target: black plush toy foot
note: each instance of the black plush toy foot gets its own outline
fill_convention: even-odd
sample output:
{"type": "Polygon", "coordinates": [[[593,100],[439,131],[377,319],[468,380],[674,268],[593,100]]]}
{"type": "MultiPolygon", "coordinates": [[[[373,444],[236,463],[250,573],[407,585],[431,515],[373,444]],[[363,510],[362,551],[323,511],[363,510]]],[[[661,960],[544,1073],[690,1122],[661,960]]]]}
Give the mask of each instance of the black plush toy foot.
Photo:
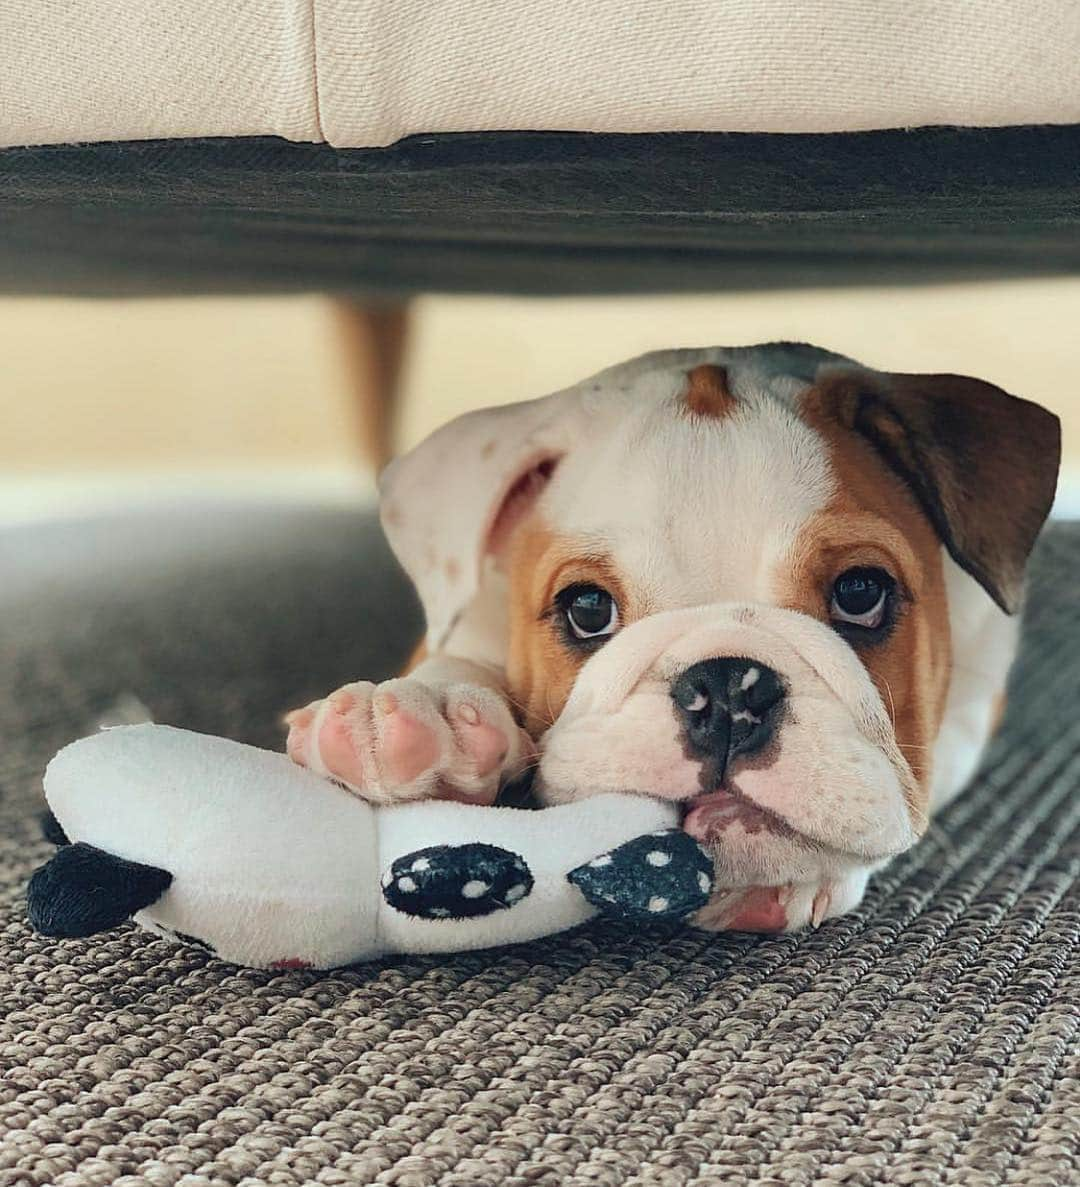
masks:
{"type": "Polygon", "coordinates": [[[173,875],[165,870],[120,858],[88,844],[80,842],[63,846],[51,860],[34,872],[27,888],[28,919],[36,931],[47,936],[63,938],[86,937],[117,926],[157,900],[171,884],[173,875]]]}
{"type": "Polygon", "coordinates": [[[604,912],[630,918],[659,920],[683,918],[704,906],[712,893],[714,882],[713,864],[694,839],[680,829],[670,829],[636,838],[572,870],[567,876],[589,902],[604,912]]]}

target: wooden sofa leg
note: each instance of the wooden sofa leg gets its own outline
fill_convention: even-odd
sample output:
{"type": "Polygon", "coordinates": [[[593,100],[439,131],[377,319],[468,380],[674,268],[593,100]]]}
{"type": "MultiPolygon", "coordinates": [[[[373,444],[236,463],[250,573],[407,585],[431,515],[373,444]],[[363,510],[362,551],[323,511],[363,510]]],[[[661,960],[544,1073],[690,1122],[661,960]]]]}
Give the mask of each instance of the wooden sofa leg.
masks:
{"type": "Polygon", "coordinates": [[[366,457],[378,472],[393,456],[399,383],[408,325],[408,307],[406,303],[372,304],[359,299],[339,298],[334,301],[334,312],[349,370],[349,381],[355,394],[360,443],[366,457]]]}

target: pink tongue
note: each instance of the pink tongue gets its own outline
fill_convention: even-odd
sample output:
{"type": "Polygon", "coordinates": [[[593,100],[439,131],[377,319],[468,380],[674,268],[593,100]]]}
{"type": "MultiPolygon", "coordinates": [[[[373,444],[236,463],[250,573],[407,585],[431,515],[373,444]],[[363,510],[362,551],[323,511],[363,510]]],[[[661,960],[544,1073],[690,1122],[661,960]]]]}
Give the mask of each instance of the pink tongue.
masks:
{"type": "Polygon", "coordinates": [[[683,830],[699,841],[706,840],[718,833],[731,821],[739,817],[743,809],[743,805],[727,791],[720,790],[696,798],[683,821],[683,830]]]}

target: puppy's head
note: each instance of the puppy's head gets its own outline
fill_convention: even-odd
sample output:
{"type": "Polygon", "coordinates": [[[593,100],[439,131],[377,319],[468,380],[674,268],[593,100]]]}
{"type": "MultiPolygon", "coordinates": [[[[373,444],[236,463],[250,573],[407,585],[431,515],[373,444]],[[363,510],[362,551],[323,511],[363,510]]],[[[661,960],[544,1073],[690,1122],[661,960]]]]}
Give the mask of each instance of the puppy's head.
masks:
{"type": "Polygon", "coordinates": [[[549,803],[610,790],[631,790],[686,802],[685,828],[713,844],[727,885],[800,880],[880,859],[909,845],[924,828],[935,753],[960,648],[968,665],[984,622],[1005,622],[1019,607],[1025,562],[1053,498],[1059,446],[1055,417],[988,384],[955,376],[881,374],[814,348],[781,344],[743,349],[672,352],[646,356],[543,400],[464,416],[391,467],[384,482],[383,525],[426,606],[429,644],[505,667],[512,695],[543,750],[537,785],[549,803]]]}

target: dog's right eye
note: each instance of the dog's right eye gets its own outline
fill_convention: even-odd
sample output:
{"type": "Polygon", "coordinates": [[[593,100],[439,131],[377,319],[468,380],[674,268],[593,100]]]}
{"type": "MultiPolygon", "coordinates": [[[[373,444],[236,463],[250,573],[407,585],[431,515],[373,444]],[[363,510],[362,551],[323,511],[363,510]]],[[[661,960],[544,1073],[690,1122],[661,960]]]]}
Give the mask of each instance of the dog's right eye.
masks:
{"type": "Polygon", "coordinates": [[[871,567],[857,567],[845,571],[834,581],[830,605],[830,616],[834,626],[842,630],[854,628],[870,637],[888,626],[890,618],[890,601],[893,597],[896,582],[884,569],[871,567]]]}
{"type": "Polygon", "coordinates": [[[557,601],[564,614],[571,638],[583,641],[601,641],[612,635],[619,625],[618,606],[610,593],[598,586],[581,584],[568,587],[558,595],[557,601]]]}

